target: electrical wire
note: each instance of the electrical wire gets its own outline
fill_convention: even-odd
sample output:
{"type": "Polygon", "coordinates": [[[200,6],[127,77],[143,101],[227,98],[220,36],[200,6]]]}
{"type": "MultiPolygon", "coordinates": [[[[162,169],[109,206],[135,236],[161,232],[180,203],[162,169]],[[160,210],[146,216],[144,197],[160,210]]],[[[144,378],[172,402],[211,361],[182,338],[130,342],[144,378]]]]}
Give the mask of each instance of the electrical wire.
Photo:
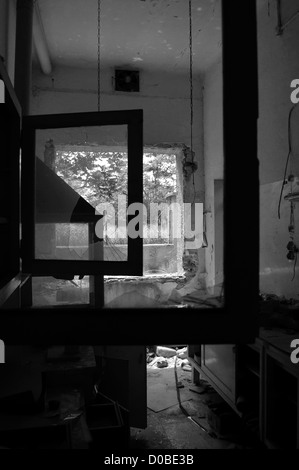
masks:
{"type": "MultiPolygon", "coordinates": [[[[196,26],[197,31],[193,36],[195,40],[199,37],[198,36],[202,34],[202,32],[206,30],[210,23],[214,21],[215,17],[216,9],[216,3],[213,3],[211,7],[209,7],[209,8],[204,16],[202,14],[201,20],[201,24],[197,24],[197,28],[196,26]]],[[[178,61],[174,64],[173,69],[177,68],[179,64],[179,61],[184,57],[187,52],[189,48],[189,46],[185,46],[180,52],[178,57],[178,61]]],[[[218,4],[220,4],[220,0],[216,0],[218,4]]]]}
{"type": "Polygon", "coordinates": [[[196,419],[192,418],[188,412],[184,407],[181,402],[178,379],[177,370],[177,355],[175,359],[174,370],[175,375],[176,389],[179,406],[184,415],[194,424],[209,435],[210,437],[214,438],[218,437],[214,434],[216,433],[211,432],[199,423],[196,419]]]}
{"type": "Polygon", "coordinates": [[[97,51],[98,59],[97,68],[98,94],[98,111],[100,112],[101,105],[100,100],[100,94],[101,74],[100,66],[101,56],[101,0],[98,0],[98,12],[97,19],[98,23],[97,32],[97,51]]]}
{"type": "Polygon", "coordinates": [[[286,176],[290,157],[292,153],[292,141],[291,124],[291,120],[292,114],[296,106],[296,103],[291,109],[289,113],[288,120],[288,153],[285,167],[283,180],[279,199],[278,208],[278,217],[280,220],[280,211],[281,203],[283,192],[284,187],[286,183],[286,176]]]}
{"type": "Polygon", "coordinates": [[[292,282],[295,278],[296,274],[297,254],[297,247],[294,242],[295,226],[295,203],[291,201],[290,223],[289,226],[289,231],[291,239],[293,244],[294,250],[294,259],[293,272],[293,276],[291,280],[292,282]]]}
{"type": "MultiPolygon", "coordinates": [[[[98,57],[97,70],[97,82],[98,111],[101,112],[101,89],[100,91],[101,85],[101,0],[98,0],[97,7],[97,53],[98,57]]],[[[106,240],[107,246],[111,248],[112,254],[112,259],[114,255],[114,260],[124,261],[125,255],[118,249],[113,245],[115,245],[107,235],[106,240]]]]}
{"type": "Polygon", "coordinates": [[[196,195],[195,186],[195,173],[194,163],[193,140],[193,123],[194,119],[193,104],[193,51],[192,18],[192,2],[193,1],[189,0],[189,62],[190,84],[190,136],[191,158],[192,165],[193,195],[193,200],[192,204],[194,204],[196,195]]]}
{"type": "Polygon", "coordinates": [[[295,253],[295,256],[293,268],[293,276],[291,280],[292,281],[295,279],[296,273],[297,257],[297,250],[295,253]]]}
{"type": "MultiPolygon", "coordinates": [[[[292,137],[291,122],[292,114],[297,104],[294,104],[290,110],[288,118],[288,153],[286,161],[283,179],[281,189],[278,206],[278,217],[280,220],[280,210],[283,192],[284,187],[286,183],[286,176],[290,158],[292,154],[292,137]]],[[[295,227],[294,212],[294,206],[291,201],[291,210],[289,230],[292,240],[293,236],[295,227]]],[[[296,269],[298,253],[297,248],[295,250],[294,256],[293,275],[291,281],[295,280],[296,274],[296,269]]]]}

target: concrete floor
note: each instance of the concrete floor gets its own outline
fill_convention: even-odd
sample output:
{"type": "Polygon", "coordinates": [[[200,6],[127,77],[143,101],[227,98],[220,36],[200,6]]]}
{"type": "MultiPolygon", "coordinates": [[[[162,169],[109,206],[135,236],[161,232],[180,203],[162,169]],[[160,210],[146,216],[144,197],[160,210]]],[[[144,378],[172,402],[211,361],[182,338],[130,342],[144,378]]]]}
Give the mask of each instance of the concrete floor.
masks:
{"type": "MultiPolygon", "coordinates": [[[[178,401],[167,408],[160,411],[154,411],[148,408],[147,418],[149,423],[145,430],[131,428],[131,448],[140,449],[249,449],[259,447],[258,440],[244,428],[240,419],[236,416],[236,426],[228,435],[222,436],[211,427],[207,419],[208,409],[208,404],[223,402],[222,398],[205,382],[200,383],[206,387],[206,392],[200,394],[190,391],[190,387],[192,387],[191,372],[184,371],[178,366],[178,380],[182,383],[183,387],[179,389],[182,404],[190,416],[196,418],[203,427],[213,435],[210,435],[195,424],[183,413],[179,405],[178,401]]],[[[148,368],[147,372],[148,378],[148,392],[150,385],[152,395],[156,385],[157,395],[157,402],[163,402],[163,393],[167,407],[167,396],[171,396],[174,390],[176,391],[174,368],[159,369],[158,373],[148,368]]]]}

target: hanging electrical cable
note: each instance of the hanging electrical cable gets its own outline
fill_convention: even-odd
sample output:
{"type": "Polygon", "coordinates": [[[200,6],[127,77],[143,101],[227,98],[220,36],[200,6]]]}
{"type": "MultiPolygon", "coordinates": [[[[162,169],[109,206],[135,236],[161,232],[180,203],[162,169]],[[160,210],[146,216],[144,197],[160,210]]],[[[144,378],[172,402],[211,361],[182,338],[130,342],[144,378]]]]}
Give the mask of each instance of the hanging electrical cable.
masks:
{"type": "Polygon", "coordinates": [[[293,268],[293,273],[292,282],[295,278],[296,274],[296,272],[297,258],[298,254],[296,250],[295,255],[295,256],[293,268]]]}
{"type": "Polygon", "coordinates": [[[203,237],[202,248],[207,248],[208,246],[208,242],[206,234],[207,228],[206,229],[207,224],[206,221],[206,217],[207,213],[210,213],[210,211],[204,211],[203,214],[203,237]]]}
{"type": "Polygon", "coordinates": [[[290,222],[288,227],[290,238],[290,240],[287,246],[288,253],[287,254],[287,259],[294,262],[293,270],[293,274],[292,281],[295,280],[298,249],[295,243],[295,206],[294,202],[291,202],[290,222]]]}
{"type": "Polygon", "coordinates": [[[98,106],[98,110],[100,113],[101,108],[100,95],[101,75],[100,65],[101,61],[101,0],[98,0],[98,13],[97,18],[98,22],[97,33],[97,83],[98,106]]]}
{"type": "MultiPolygon", "coordinates": [[[[292,169],[291,158],[293,154],[292,135],[292,130],[291,126],[292,120],[292,115],[295,108],[297,105],[296,103],[290,110],[288,118],[288,151],[282,184],[280,194],[278,206],[278,217],[280,220],[280,211],[282,198],[284,187],[288,182],[291,183],[291,193],[293,190],[293,184],[294,176],[292,173],[292,169]],[[287,172],[290,163],[290,173],[287,179],[287,172]]],[[[287,246],[288,253],[287,254],[287,259],[294,262],[292,282],[294,279],[296,274],[296,270],[297,258],[298,249],[294,241],[295,229],[294,203],[292,200],[290,203],[290,222],[288,228],[290,239],[287,246]]]]}
{"type": "Polygon", "coordinates": [[[278,217],[280,220],[280,210],[283,191],[285,184],[287,184],[286,178],[290,157],[292,153],[292,141],[291,122],[292,114],[294,110],[297,105],[293,105],[289,113],[288,120],[288,152],[284,173],[281,190],[279,199],[278,208],[278,217]]]}
{"type": "Polygon", "coordinates": [[[194,118],[193,107],[193,46],[192,13],[192,2],[193,1],[189,0],[189,69],[190,75],[189,73],[190,83],[190,137],[191,159],[192,176],[193,192],[193,204],[195,201],[196,194],[195,187],[195,166],[194,162],[193,141],[193,122],[194,118]]]}
{"type": "MultiPolygon", "coordinates": [[[[193,190],[193,199],[192,204],[194,204],[196,199],[195,176],[195,171],[197,167],[196,163],[194,162],[193,139],[194,114],[193,91],[193,35],[192,12],[192,0],[189,0],[189,70],[190,92],[190,139],[191,161],[192,180],[193,190]]],[[[208,242],[206,234],[206,222],[205,218],[206,212],[204,212],[203,219],[203,225],[204,223],[203,232],[203,240],[202,247],[204,248],[208,247],[208,242]]]]}
{"type": "MultiPolygon", "coordinates": [[[[101,110],[101,0],[98,0],[97,5],[97,104],[98,112],[102,111],[101,110]]],[[[107,234],[105,240],[106,246],[110,249],[111,255],[111,260],[126,261],[126,256],[116,245],[107,234]]]]}
{"type": "Polygon", "coordinates": [[[175,381],[177,396],[179,406],[182,412],[186,417],[188,419],[199,428],[210,436],[210,437],[215,438],[217,437],[215,433],[212,431],[210,431],[206,428],[199,422],[199,418],[194,417],[193,418],[182,404],[180,394],[179,388],[180,388],[177,371],[177,355],[175,358],[174,371],[175,377],[175,381]]]}

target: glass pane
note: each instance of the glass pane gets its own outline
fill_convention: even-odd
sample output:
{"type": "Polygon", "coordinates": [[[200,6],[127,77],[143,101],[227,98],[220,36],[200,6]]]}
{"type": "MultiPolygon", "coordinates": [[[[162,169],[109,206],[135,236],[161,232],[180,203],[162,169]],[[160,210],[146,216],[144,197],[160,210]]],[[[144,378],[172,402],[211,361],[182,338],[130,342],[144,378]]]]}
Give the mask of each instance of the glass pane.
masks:
{"type": "MultiPolygon", "coordinates": [[[[171,274],[182,274],[182,259],[180,251],[183,246],[183,237],[175,238],[174,216],[171,205],[181,198],[177,162],[177,156],[175,152],[167,154],[162,148],[155,151],[145,150],[143,157],[143,182],[144,208],[146,211],[146,217],[144,221],[143,234],[143,255],[144,259],[143,272],[144,276],[155,276],[171,274]]],[[[177,224],[181,225],[181,220],[177,220],[177,224]]]]}
{"type": "MultiPolygon", "coordinates": [[[[168,57],[170,74],[165,74],[165,82],[153,69],[148,91],[155,99],[144,100],[145,116],[144,126],[145,144],[143,158],[143,199],[146,216],[143,227],[143,277],[124,277],[106,276],[105,281],[105,303],[106,307],[133,308],[151,307],[206,308],[224,307],[224,269],[223,265],[224,235],[223,219],[224,201],[223,101],[222,40],[221,2],[191,2],[192,24],[192,50],[189,49],[190,32],[189,1],[172,3],[163,13],[163,20],[156,18],[152,21],[173,54],[168,57]],[[170,32],[179,26],[185,46],[181,45],[176,49],[170,38],[170,32]],[[190,63],[192,58],[192,73],[190,77],[190,63]],[[159,21],[166,23],[164,30],[159,21]],[[151,87],[155,85],[155,93],[151,87]]],[[[120,18],[126,22],[126,14],[120,18]]]]}
{"type": "Polygon", "coordinates": [[[128,255],[127,233],[126,229],[128,169],[127,138],[127,125],[114,126],[89,127],[37,130],[36,135],[36,189],[35,222],[35,259],[127,261],[128,255]]]}
{"type": "Polygon", "coordinates": [[[72,280],[68,279],[58,279],[51,277],[47,277],[32,277],[32,301],[34,307],[38,307],[54,305],[62,305],[79,304],[89,304],[90,300],[89,280],[89,276],[85,276],[82,280],[76,277],[72,280]]]}
{"type": "MultiPolygon", "coordinates": [[[[298,276],[299,272],[298,261],[299,233],[299,134],[298,77],[299,57],[295,52],[298,39],[298,6],[295,1],[277,2],[277,13],[272,5],[267,18],[267,4],[262,4],[258,10],[258,36],[259,95],[258,144],[260,195],[260,274],[259,283],[263,312],[277,311],[277,315],[281,320],[281,326],[298,327],[297,319],[291,313],[291,309],[298,309],[298,276]],[[273,30],[277,33],[278,37],[274,35],[273,30]]],[[[269,315],[269,320],[275,324],[274,315],[269,315]]]]}

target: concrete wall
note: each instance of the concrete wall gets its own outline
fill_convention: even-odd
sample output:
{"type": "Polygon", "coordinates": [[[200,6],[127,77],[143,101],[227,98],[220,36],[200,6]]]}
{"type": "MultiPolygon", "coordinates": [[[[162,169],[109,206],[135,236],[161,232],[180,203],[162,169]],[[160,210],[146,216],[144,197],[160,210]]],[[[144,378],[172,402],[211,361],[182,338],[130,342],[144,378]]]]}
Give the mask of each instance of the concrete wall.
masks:
{"type": "MultiPolygon", "coordinates": [[[[267,1],[259,1],[264,6],[259,9],[258,24],[259,108],[260,113],[259,122],[259,142],[258,153],[260,164],[260,183],[264,184],[282,180],[288,148],[287,133],[287,126],[288,114],[292,105],[290,98],[291,89],[290,84],[292,80],[299,77],[299,60],[298,53],[299,31],[299,18],[289,25],[281,36],[276,35],[277,18],[276,13],[275,1],[270,2],[269,17],[268,15],[267,1]]],[[[289,15],[298,10],[298,0],[288,0],[288,2],[282,2],[283,19],[287,19],[289,15]]],[[[299,125],[299,108],[293,116],[294,142],[294,150],[299,156],[299,139],[297,130],[299,125]]],[[[299,158],[297,157],[293,162],[299,174],[299,158]]],[[[246,111],[246,102],[244,102],[245,107],[246,111]]]]}
{"type": "MultiPolygon", "coordinates": [[[[279,195],[288,149],[288,115],[292,105],[290,98],[291,89],[290,84],[292,80],[299,77],[299,60],[298,53],[299,31],[299,18],[289,25],[281,36],[276,35],[277,18],[275,0],[271,1],[268,8],[268,1],[260,0],[258,4],[258,54],[259,76],[258,156],[260,164],[260,205],[261,209],[260,238],[261,247],[260,254],[260,263],[261,271],[260,284],[261,290],[291,297],[299,296],[295,281],[291,282],[293,264],[286,260],[286,248],[289,238],[288,230],[290,206],[284,202],[281,209],[282,219],[278,221],[277,210],[279,195]]],[[[208,69],[204,81],[204,157],[205,161],[206,209],[212,212],[207,214],[207,223],[209,247],[206,251],[207,282],[212,285],[215,281],[214,180],[223,178],[222,105],[222,81],[221,62],[208,69]]],[[[293,137],[293,151],[294,155],[291,159],[291,165],[294,173],[299,176],[299,135],[297,131],[299,124],[299,107],[294,112],[292,121],[293,137]]],[[[287,18],[299,8],[296,0],[290,0],[287,5],[283,2],[283,19],[287,18]]],[[[240,119],[246,111],[246,91],[240,103],[240,119]]],[[[298,203],[295,208],[295,224],[298,228],[299,209],[298,203]]],[[[286,186],[284,195],[291,189],[286,186]]],[[[242,152],[240,148],[240,162],[242,157],[242,152]]]]}
{"type": "Polygon", "coordinates": [[[176,305],[171,300],[171,294],[177,287],[177,279],[170,279],[156,278],[136,278],[138,279],[130,278],[125,280],[115,279],[105,280],[105,307],[110,308],[152,308],[161,307],[161,305],[176,305]]]}
{"type": "MultiPolygon", "coordinates": [[[[165,142],[175,143],[180,142],[190,145],[190,118],[189,85],[188,76],[164,71],[156,73],[141,72],[141,88],[140,93],[128,93],[114,92],[112,83],[114,71],[111,69],[101,71],[101,110],[134,109],[139,108],[144,110],[144,144],[149,145],[165,142]]],[[[51,77],[47,77],[39,73],[39,69],[35,69],[33,75],[33,93],[31,114],[38,114],[97,111],[97,69],[76,69],[64,67],[55,69],[51,77]]],[[[202,124],[200,82],[199,78],[195,76],[195,89],[199,90],[196,95],[194,128],[201,129],[202,124]]],[[[200,130],[194,137],[194,147],[197,159],[202,160],[202,136],[200,130]]]]}
{"type": "MultiPolygon", "coordinates": [[[[144,110],[144,144],[149,146],[161,143],[190,145],[190,95],[189,72],[182,74],[169,70],[141,71],[141,88],[140,93],[118,93],[113,90],[114,69],[101,69],[101,110],[133,109],[140,108],[144,110]]],[[[35,63],[32,80],[32,97],[30,114],[43,114],[93,111],[97,110],[97,69],[76,69],[68,67],[54,67],[52,76],[44,76],[41,72],[39,66],[35,63]]],[[[204,185],[202,105],[201,80],[199,76],[194,75],[194,119],[193,148],[198,169],[195,174],[195,183],[196,189],[195,202],[204,202],[204,185]]],[[[5,58],[8,71],[13,82],[14,76],[14,61],[16,25],[16,0],[5,1],[1,1],[0,20],[0,52],[5,58]]],[[[194,201],[192,178],[184,184],[184,202],[194,201]]],[[[200,249],[196,255],[199,273],[205,272],[204,252],[200,249]]]]}
{"type": "MultiPolygon", "coordinates": [[[[143,270],[144,274],[152,274],[181,273],[181,263],[178,263],[176,250],[174,244],[147,244],[143,246],[143,270]]],[[[77,259],[81,260],[85,259],[89,259],[88,246],[72,246],[66,247],[62,246],[58,246],[55,252],[55,256],[58,259],[77,259]]],[[[114,244],[113,247],[107,246],[104,247],[104,260],[118,261],[117,255],[124,254],[123,259],[126,260],[127,254],[127,246],[114,244]]]]}
{"type": "MultiPolygon", "coordinates": [[[[258,154],[260,163],[261,207],[273,206],[272,218],[276,217],[274,208],[277,197],[267,185],[279,184],[282,179],[288,147],[287,136],[287,121],[290,108],[291,81],[299,76],[298,42],[299,38],[299,17],[289,24],[281,36],[276,35],[277,18],[276,9],[276,1],[258,0],[259,87],[259,135],[258,154]]],[[[182,75],[169,71],[141,72],[141,90],[139,94],[127,94],[113,92],[113,69],[105,69],[101,75],[101,110],[144,108],[144,144],[149,145],[165,142],[190,144],[189,74],[182,75]]],[[[207,249],[199,251],[199,273],[207,272],[207,285],[213,285],[215,281],[215,214],[214,181],[223,179],[222,108],[222,97],[221,62],[217,62],[206,72],[203,81],[197,76],[194,83],[195,98],[194,147],[197,162],[199,167],[196,173],[197,201],[204,201],[204,188],[207,232],[209,245],[207,249]],[[202,83],[204,88],[202,97],[202,83]]],[[[51,76],[43,76],[37,66],[33,74],[32,114],[37,114],[92,111],[97,109],[97,71],[93,69],[75,69],[64,67],[54,69],[51,76]]],[[[0,5],[0,54],[6,57],[8,69],[13,77],[15,26],[15,2],[1,0],[0,5]]],[[[282,219],[275,228],[280,232],[282,242],[278,242],[273,235],[273,227],[266,223],[261,223],[261,268],[271,269],[271,252],[266,250],[282,250],[285,256],[285,245],[288,240],[288,232],[285,220],[285,211],[282,219]]],[[[299,135],[296,131],[299,124],[299,106],[293,114],[292,126],[293,132],[293,152],[292,165],[294,173],[299,174],[299,135]]],[[[289,0],[283,3],[282,16],[284,21],[297,10],[297,0],[289,0]]],[[[274,292],[281,292],[279,285],[279,275],[277,272],[275,282],[271,283],[271,273],[267,280],[267,289],[273,288],[274,292]]],[[[246,112],[246,89],[243,99],[240,103],[240,115],[246,112]]],[[[191,184],[185,195],[191,200],[192,194],[191,184]]],[[[298,220],[298,203],[295,209],[296,222],[298,220]]],[[[295,286],[288,294],[296,294],[295,286]]],[[[283,210],[288,212],[289,206],[285,205],[283,210]]],[[[292,268],[289,264],[282,269],[292,268]]]]}
{"type": "Polygon", "coordinates": [[[223,150],[223,116],[222,93],[222,63],[219,61],[211,67],[205,76],[203,93],[204,105],[204,157],[205,179],[205,206],[206,216],[205,214],[208,246],[205,250],[205,259],[207,276],[206,283],[208,287],[213,286],[216,282],[215,238],[215,180],[223,180],[223,165],[224,161],[223,150]]]}
{"type": "MultiPolygon", "coordinates": [[[[260,190],[260,288],[261,292],[274,294],[291,298],[299,298],[298,280],[299,270],[296,270],[296,276],[293,280],[293,271],[294,263],[287,259],[287,245],[290,240],[288,230],[288,226],[290,222],[290,203],[283,199],[281,206],[281,218],[278,220],[277,209],[277,204],[281,189],[281,181],[261,185],[260,190]]],[[[295,227],[295,243],[299,247],[299,231],[295,227]]],[[[298,203],[295,209],[296,213],[296,222],[295,226],[298,227],[298,203]]]]}
{"type": "MultiPolygon", "coordinates": [[[[287,252],[286,247],[289,240],[288,226],[290,222],[290,204],[283,200],[281,208],[281,218],[278,220],[278,202],[288,150],[288,117],[292,104],[290,100],[291,89],[290,84],[292,80],[299,77],[299,61],[298,52],[299,30],[299,17],[288,25],[281,36],[276,36],[275,31],[277,24],[275,2],[271,2],[269,13],[266,2],[262,2],[264,6],[259,10],[258,31],[259,59],[259,106],[260,114],[258,127],[259,131],[258,153],[260,164],[260,209],[260,241],[261,245],[260,256],[260,268],[261,272],[260,283],[261,291],[298,299],[298,268],[296,278],[292,281],[294,263],[287,260],[286,256],[287,252]]],[[[292,118],[292,133],[293,153],[287,175],[292,171],[299,177],[299,108],[294,111],[292,118]]],[[[283,22],[298,10],[298,1],[290,0],[282,3],[282,16],[283,22]]],[[[295,240],[298,246],[299,203],[295,207],[295,240]]],[[[283,196],[292,189],[287,184],[283,196]]]]}
{"type": "MultiPolygon", "coordinates": [[[[101,110],[144,109],[144,145],[149,147],[156,144],[184,144],[190,147],[190,104],[189,75],[163,71],[153,73],[140,71],[140,93],[122,93],[113,91],[113,69],[106,69],[101,71],[101,110]]],[[[52,76],[44,76],[36,66],[33,71],[33,83],[31,107],[31,114],[44,114],[97,111],[97,69],[88,70],[65,67],[54,68],[52,76]]],[[[194,128],[193,147],[198,168],[195,174],[196,202],[204,202],[204,176],[203,153],[201,81],[199,76],[194,76],[194,128]]],[[[184,198],[186,202],[193,200],[192,177],[189,181],[185,181],[184,198]]],[[[199,253],[199,272],[205,272],[203,253],[199,253]]]]}

